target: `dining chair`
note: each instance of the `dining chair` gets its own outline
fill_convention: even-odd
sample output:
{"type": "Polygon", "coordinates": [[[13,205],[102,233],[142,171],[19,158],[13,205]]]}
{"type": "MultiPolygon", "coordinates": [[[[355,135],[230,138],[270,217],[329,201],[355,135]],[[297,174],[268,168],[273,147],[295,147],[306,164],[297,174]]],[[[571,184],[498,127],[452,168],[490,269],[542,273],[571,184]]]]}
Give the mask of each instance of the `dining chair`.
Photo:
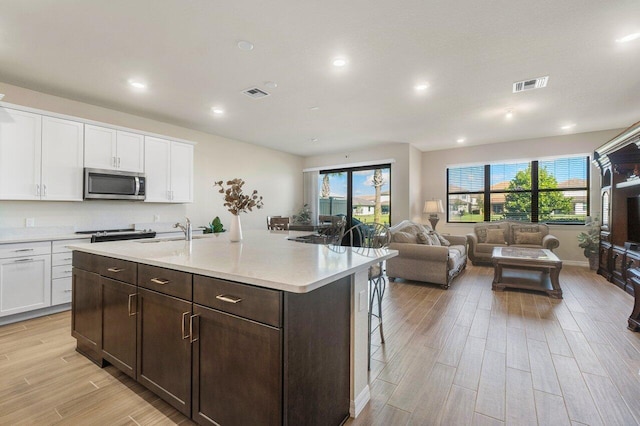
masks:
{"type": "Polygon", "coordinates": [[[289,217],[275,216],[267,216],[267,226],[269,230],[288,230],[290,218],[289,217]]]}

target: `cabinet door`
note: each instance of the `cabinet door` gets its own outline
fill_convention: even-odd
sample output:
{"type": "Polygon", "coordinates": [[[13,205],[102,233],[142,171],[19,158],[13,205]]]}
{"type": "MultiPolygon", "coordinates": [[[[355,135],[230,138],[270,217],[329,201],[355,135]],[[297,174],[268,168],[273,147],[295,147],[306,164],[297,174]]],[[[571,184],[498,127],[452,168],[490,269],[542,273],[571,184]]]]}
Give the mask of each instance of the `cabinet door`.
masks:
{"type": "Polygon", "coordinates": [[[51,258],[49,254],[43,256],[21,257],[0,260],[0,317],[47,307],[51,305],[51,258]]]}
{"type": "Polygon", "coordinates": [[[135,379],[136,369],[136,286],[107,278],[101,276],[103,325],[102,344],[103,358],[131,377],[135,379]]]}
{"type": "Polygon", "coordinates": [[[170,173],[171,179],[171,201],[179,203],[192,202],[193,198],[193,145],[182,143],[172,142],[171,147],[171,169],[170,173]]]}
{"type": "Polygon", "coordinates": [[[145,137],[145,156],[146,194],[145,202],[168,202],[170,199],[170,158],[171,142],[167,140],[151,137],[145,137]]]}
{"type": "Polygon", "coordinates": [[[90,125],[85,125],[84,150],[84,167],[92,168],[113,170],[117,169],[116,136],[116,131],[112,129],[90,125]]]}
{"type": "Polygon", "coordinates": [[[98,274],[74,267],[72,278],[72,336],[76,338],[78,350],[100,365],[102,364],[102,307],[100,277],[98,274]]]}
{"type": "Polygon", "coordinates": [[[83,186],[84,146],[83,133],[84,127],[83,123],[44,116],[42,120],[42,175],[41,180],[42,188],[41,193],[42,199],[61,201],[83,201],[83,186]]]}
{"type": "Polygon", "coordinates": [[[138,292],[137,355],[137,380],[185,415],[190,416],[191,410],[191,347],[188,324],[191,313],[191,303],[183,300],[140,288],[138,292]]]}
{"type": "Polygon", "coordinates": [[[193,377],[193,419],[200,424],[222,424],[271,425],[282,424],[282,333],[280,329],[264,325],[235,316],[194,304],[195,331],[193,377]]]}
{"type": "Polygon", "coordinates": [[[116,164],[119,171],[144,172],[144,136],[142,135],[121,131],[117,131],[117,157],[116,164]]]}
{"type": "Polygon", "coordinates": [[[11,200],[35,200],[40,199],[41,147],[41,115],[15,110],[0,108],[0,199],[11,200]]]}

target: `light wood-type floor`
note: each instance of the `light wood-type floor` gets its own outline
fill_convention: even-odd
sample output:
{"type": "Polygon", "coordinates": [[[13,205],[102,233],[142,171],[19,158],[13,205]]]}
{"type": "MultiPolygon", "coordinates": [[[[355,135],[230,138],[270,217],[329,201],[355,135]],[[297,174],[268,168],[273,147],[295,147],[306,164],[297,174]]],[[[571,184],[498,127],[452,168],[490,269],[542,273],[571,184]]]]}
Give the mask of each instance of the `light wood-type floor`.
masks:
{"type": "MultiPolygon", "coordinates": [[[[447,292],[436,286],[407,282],[389,283],[384,302],[385,345],[375,347],[371,375],[371,401],[358,418],[348,420],[347,425],[504,425],[635,425],[640,421],[640,334],[626,330],[626,323],[634,299],[587,268],[565,266],[560,276],[565,298],[558,302],[541,293],[508,290],[501,293],[491,292],[492,268],[469,266],[447,292]]],[[[70,335],[70,316],[68,312],[0,327],[0,425],[94,424],[107,425],[192,424],[187,419],[132,380],[111,367],[100,369],[75,351],[75,341],[70,335]]],[[[374,334],[374,343],[379,344],[379,337],[374,334]]]]}

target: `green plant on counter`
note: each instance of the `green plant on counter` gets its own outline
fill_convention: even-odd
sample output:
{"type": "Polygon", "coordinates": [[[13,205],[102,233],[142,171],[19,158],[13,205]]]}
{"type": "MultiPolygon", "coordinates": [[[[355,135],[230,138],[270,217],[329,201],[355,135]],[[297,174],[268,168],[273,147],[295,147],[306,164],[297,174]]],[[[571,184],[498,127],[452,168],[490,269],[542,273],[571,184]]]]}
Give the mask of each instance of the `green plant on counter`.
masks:
{"type": "Polygon", "coordinates": [[[220,233],[225,231],[220,219],[217,215],[208,225],[208,226],[204,228],[203,232],[204,234],[213,233],[220,233]]]}

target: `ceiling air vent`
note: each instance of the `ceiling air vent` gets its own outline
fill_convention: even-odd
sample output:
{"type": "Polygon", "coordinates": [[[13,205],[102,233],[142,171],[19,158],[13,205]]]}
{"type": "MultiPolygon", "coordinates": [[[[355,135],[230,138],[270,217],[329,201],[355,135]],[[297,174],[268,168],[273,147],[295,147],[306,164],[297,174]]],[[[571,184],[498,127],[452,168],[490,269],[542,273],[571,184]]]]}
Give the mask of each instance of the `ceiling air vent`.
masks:
{"type": "Polygon", "coordinates": [[[257,99],[266,97],[270,95],[270,94],[256,87],[255,87],[244,90],[242,93],[254,99],[257,99]]]}
{"type": "Polygon", "coordinates": [[[545,77],[540,77],[532,79],[517,82],[513,83],[513,93],[517,93],[519,92],[542,88],[546,87],[549,77],[550,76],[543,76],[545,77]]]}

